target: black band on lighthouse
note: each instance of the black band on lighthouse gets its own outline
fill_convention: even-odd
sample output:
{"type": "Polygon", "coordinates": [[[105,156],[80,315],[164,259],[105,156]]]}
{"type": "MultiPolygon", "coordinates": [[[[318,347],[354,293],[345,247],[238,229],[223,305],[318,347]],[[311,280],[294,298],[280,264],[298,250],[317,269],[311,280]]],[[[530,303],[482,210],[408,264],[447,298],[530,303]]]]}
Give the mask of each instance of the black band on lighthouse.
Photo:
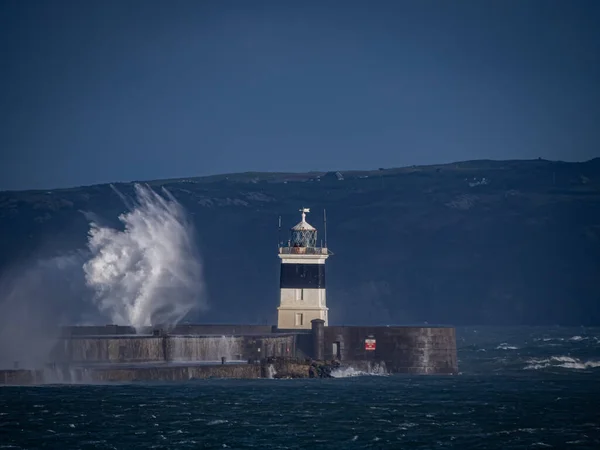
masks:
{"type": "Polygon", "coordinates": [[[280,288],[311,289],[325,288],[325,264],[310,264],[288,263],[281,264],[280,284],[280,288]]]}

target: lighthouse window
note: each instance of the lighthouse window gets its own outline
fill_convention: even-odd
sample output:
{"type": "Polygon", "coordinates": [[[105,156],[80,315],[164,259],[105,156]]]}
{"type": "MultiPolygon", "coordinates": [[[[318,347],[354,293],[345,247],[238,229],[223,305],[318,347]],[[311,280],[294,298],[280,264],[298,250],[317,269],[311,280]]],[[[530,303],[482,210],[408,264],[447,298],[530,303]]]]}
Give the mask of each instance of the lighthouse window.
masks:
{"type": "Polygon", "coordinates": [[[303,314],[301,313],[296,313],[295,316],[295,326],[302,326],[303,324],[303,314]]]}

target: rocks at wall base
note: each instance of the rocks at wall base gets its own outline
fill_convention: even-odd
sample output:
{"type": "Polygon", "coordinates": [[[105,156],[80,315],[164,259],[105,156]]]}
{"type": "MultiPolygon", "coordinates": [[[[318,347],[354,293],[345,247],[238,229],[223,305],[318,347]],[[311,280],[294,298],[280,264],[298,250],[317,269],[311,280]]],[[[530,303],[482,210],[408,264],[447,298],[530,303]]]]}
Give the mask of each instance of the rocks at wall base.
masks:
{"type": "Polygon", "coordinates": [[[263,359],[262,363],[265,373],[272,371],[272,378],[332,378],[332,371],[340,367],[340,361],[317,361],[309,359],[274,357],[263,359]]]}

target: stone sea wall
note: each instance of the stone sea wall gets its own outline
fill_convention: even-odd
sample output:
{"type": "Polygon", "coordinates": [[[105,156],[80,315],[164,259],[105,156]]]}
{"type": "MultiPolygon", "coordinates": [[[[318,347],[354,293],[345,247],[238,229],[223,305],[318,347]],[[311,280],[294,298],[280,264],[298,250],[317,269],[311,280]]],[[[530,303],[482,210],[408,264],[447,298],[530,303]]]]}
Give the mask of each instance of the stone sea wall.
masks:
{"type": "Polygon", "coordinates": [[[244,337],[229,336],[215,337],[181,336],[170,336],[169,338],[165,338],[166,348],[164,359],[168,361],[182,362],[183,361],[218,361],[224,358],[228,361],[241,361],[248,358],[244,358],[244,337]]]}
{"type": "Polygon", "coordinates": [[[391,372],[398,373],[433,374],[453,374],[458,372],[455,329],[451,327],[359,326],[325,326],[320,334],[310,330],[277,330],[270,326],[256,325],[190,325],[186,324],[170,329],[148,328],[145,335],[130,335],[137,332],[130,327],[109,326],[101,327],[66,327],[63,331],[64,341],[57,347],[61,350],[53,357],[53,361],[94,362],[113,362],[204,361],[218,361],[224,356],[228,361],[239,360],[259,360],[267,357],[276,356],[348,361],[383,361],[391,372]],[[372,351],[365,348],[366,338],[374,340],[375,347],[372,351]]]}
{"type": "Polygon", "coordinates": [[[67,361],[71,363],[112,363],[135,362],[154,362],[163,361],[165,357],[164,339],[159,337],[131,336],[133,337],[98,338],[94,337],[69,339],[59,342],[58,347],[64,350],[64,354],[57,353],[58,356],[57,361],[67,361]]]}
{"type": "Polygon", "coordinates": [[[451,327],[369,327],[351,326],[345,327],[332,326],[324,328],[323,356],[325,360],[384,362],[388,370],[393,373],[432,374],[456,374],[458,370],[455,329],[451,327]],[[375,350],[366,350],[366,339],[374,341],[375,350]]]}
{"type": "Polygon", "coordinates": [[[353,373],[386,373],[379,364],[362,361],[342,363],[338,361],[319,361],[307,359],[276,357],[272,357],[253,363],[213,364],[160,364],[138,365],[119,364],[111,366],[71,366],[67,365],[51,366],[36,370],[19,369],[7,370],[0,370],[0,385],[84,384],[120,383],[133,382],[180,382],[200,379],[221,378],[247,379],[270,378],[329,378],[336,377],[336,371],[342,371],[338,376],[344,376],[343,370],[349,370],[353,373]]]}
{"type": "Polygon", "coordinates": [[[62,333],[63,337],[81,336],[88,336],[141,335],[163,334],[174,335],[215,335],[219,336],[242,335],[246,336],[255,335],[267,335],[273,333],[277,328],[270,325],[221,324],[180,324],[173,327],[162,326],[158,325],[151,327],[144,327],[138,330],[130,326],[111,325],[83,326],[68,326],[62,327],[62,333]]]}
{"type": "Polygon", "coordinates": [[[54,384],[74,384],[83,383],[87,384],[119,382],[180,381],[187,381],[197,379],[222,378],[252,379],[261,377],[261,364],[225,364],[223,365],[153,365],[146,367],[121,367],[117,366],[100,368],[79,367],[50,368],[35,370],[0,370],[0,385],[31,385],[54,384]]]}
{"type": "Polygon", "coordinates": [[[83,364],[151,363],[168,362],[220,362],[224,357],[226,361],[239,361],[258,360],[273,356],[292,356],[295,351],[295,335],[247,336],[210,336],[164,335],[160,336],[146,335],[116,335],[112,336],[98,335],[87,336],[76,335],[60,339],[48,361],[54,363],[83,364]]]}
{"type": "Polygon", "coordinates": [[[261,377],[261,366],[256,364],[227,364],[223,365],[218,365],[204,366],[200,365],[192,366],[173,366],[138,368],[115,368],[100,370],[95,370],[90,373],[91,379],[95,382],[123,382],[146,381],[187,381],[196,379],[225,378],[252,379],[261,377]]]}
{"type": "Polygon", "coordinates": [[[198,378],[218,377],[223,378],[283,378],[328,377],[335,368],[348,368],[366,373],[383,372],[413,374],[458,374],[455,328],[451,327],[388,327],[336,326],[324,327],[323,321],[312,322],[312,330],[278,330],[269,334],[227,335],[202,334],[193,336],[182,332],[227,331],[222,327],[256,332],[264,331],[266,327],[242,326],[184,326],[179,334],[170,334],[165,330],[154,330],[148,334],[132,334],[130,327],[89,327],[89,334],[84,333],[86,327],[69,327],[63,334],[41,370],[19,370],[19,361],[14,361],[14,369],[0,371],[0,384],[35,384],[59,382],[158,381],[179,381],[198,378]]]}

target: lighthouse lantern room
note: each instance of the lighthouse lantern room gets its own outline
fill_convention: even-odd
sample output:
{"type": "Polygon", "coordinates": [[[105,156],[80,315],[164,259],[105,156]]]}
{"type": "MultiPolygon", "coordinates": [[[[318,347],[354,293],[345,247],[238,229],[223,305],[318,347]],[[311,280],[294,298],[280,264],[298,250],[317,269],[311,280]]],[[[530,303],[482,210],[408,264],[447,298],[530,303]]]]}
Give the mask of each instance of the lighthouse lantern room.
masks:
{"type": "Polygon", "coordinates": [[[326,246],[317,246],[317,230],[313,226],[306,222],[306,214],[311,211],[307,208],[301,208],[301,221],[290,230],[290,238],[286,245],[279,244],[279,257],[281,261],[280,284],[280,304],[278,308],[278,329],[310,329],[312,319],[323,319],[328,326],[328,309],[326,305],[325,261],[329,257],[330,253],[326,246]]]}

